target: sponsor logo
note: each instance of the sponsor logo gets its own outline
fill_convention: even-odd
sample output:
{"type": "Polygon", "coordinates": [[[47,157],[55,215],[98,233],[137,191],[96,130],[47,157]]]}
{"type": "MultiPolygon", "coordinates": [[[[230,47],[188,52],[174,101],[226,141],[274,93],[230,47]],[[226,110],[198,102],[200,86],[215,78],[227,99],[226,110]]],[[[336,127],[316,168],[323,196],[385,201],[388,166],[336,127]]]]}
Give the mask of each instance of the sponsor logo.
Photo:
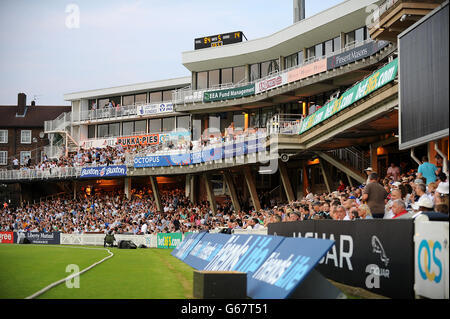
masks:
{"type": "Polygon", "coordinates": [[[439,256],[442,251],[442,244],[438,241],[426,240],[422,240],[419,246],[418,251],[418,258],[417,262],[420,275],[422,279],[437,283],[441,282],[443,270],[443,263],[439,256]]]}
{"type": "Polygon", "coordinates": [[[11,232],[0,232],[0,243],[13,243],[13,233],[11,232]]]}
{"type": "MultiPolygon", "coordinates": [[[[388,278],[389,280],[390,275],[390,271],[388,268],[383,268],[376,264],[370,264],[366,266],[365,270],[369,275],[367,276],[365,281],[366,287],[370,289],[375,288],[380,288],[380,277],[388,278]]],[[[379,255],[380,260],[384,265],[384,267],[388,266],[390,259],[388,258],[386,253],[380,240],[377,236],[372,236],[371,242],[372,246],[372,252],[379,255]]]]}

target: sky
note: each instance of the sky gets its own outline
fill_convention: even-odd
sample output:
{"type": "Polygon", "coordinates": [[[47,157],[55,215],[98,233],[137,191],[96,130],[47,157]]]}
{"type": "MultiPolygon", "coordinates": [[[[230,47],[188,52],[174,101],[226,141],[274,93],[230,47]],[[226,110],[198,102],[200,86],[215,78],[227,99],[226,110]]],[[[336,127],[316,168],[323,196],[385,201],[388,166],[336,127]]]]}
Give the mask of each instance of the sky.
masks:
{"type": "MultiPolygon", "coordinates": [[[[293,24],[293,0],[193,0],[189,1],[173,0],[34,0],[0,0],[0,105],[17,105],[17,93],[22,92],[27,95],[27,105],[35,98],[37,105],[69,105],[63,96],[67,93],[189,76],[190,72],[181,64],[182,52],[193,50],[195,38],[241,30],[248,40],[268,36],[293,24]]],[[[338,4],[344,0],[306,0],[305,16],[309,17],[338,4]]]]}

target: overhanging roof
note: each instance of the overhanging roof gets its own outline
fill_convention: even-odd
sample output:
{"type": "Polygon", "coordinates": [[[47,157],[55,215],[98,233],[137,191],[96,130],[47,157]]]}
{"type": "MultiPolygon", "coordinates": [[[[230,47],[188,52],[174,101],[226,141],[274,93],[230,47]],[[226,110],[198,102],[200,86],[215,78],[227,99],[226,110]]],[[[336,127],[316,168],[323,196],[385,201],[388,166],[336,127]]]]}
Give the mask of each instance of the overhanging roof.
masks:
{"type": "Polygon", "coordinates": [[[371,10],[365,11],[370,5],[379,3],[382,1],[366,0],[347,0],[337,5],[296,23],[280,31],[266,37],[230,45],[184,52],[182,54],[182,62],[185,67],[191,71],[202,71],[256,63],[278,58],[280,56],[287,56],[299,51],[299,48],[310,47],[322,41],[330,40],[333,36],[338,36],[340,32],[349,32],[366,24],[366,20],[371,10]]]}
{"type": "Polygon", "coordinates": [[[164,90],[178,88],[188,86],[191,84],[191,77],[190,76],[186,77],[182,77],[170,79],[127,85],[108,88],[97,89],[85,91],[76,92],[72,93],[68,93],[64,95],[64,99],[68,101],[91,98],[112,97],[110,96],[125,94],[136,94],[159,89],[164,90]]]}

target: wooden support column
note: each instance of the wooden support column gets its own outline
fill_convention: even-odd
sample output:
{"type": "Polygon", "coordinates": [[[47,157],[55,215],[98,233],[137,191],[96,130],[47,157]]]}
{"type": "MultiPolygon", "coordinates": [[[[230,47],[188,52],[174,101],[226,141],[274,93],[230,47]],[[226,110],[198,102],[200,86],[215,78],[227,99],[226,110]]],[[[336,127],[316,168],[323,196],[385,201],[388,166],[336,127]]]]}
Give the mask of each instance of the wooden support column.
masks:
{"type": "Polygon", "coordinates": [[[157,209],[159,212],[163,212],[163,207],[162,207],[160,195],[159,190],[155,176],[149,176],[150,181],[152,189],[154,200],[156,204],[157,208],[157,209]]]}
{"type": "Polygon", "coordinates": [[[76,200],[77,188],[77,182],[75,179],[73,182],[73,199],[76,200]]]}
{"type": "Polygon", "coordinates": [[[254,209],[258,212],[261,208],[260,202],[258,196],[254,182],[253,177],[251,173],[250,168],[249,166],[245,166],[243,170],[248,189],[249,190],[254,209]]]}
{"type": "Polygon", "coordinates": [[[229,190],[232,203],[235,210],[237,212],[241,210],[241,208],[237,195],[236,191],[231,174],[227,171],[224,171],[224,179],[229,190]]]}
{"type": "Polygon", "coordinates": [[[207,173],[203,173],[202,175],[204,180],[206,189],[207,191],[207,195],[211,210],[212,211],[215,216],[217,212],[217,209],[214,192],[212,185],[212,184],[207,173]]]}
{"type": "Polygon", "coordinates": [[[124,192],[127,199],[130,199],[131,197],[131,177],[126,177],[124,180],[124,192]]]}
{"type": "Polygon", "coordinates": [[[197,177],[196,175],[192,175],[191,174],[189,184],[190,182],[190,186],[189,201],[190,199],[191,203],[196,204],[197,202],[196,195],[197,197],[197,186],[195,182],[197,177]]]}
{"type": "Polygon", "coordinates": [[[346,174],[350,187],[353,187],[353,183],[350,176],[347,174],[346,174]]]}
{"type": "Polygon", "coordinates": [[[331,189],[330,185],[331,183],[329,179],[329,175],[327,171],[325,169],[324,164],[322,160],[319,161],[319,162],[323,177],[324,177],[324,179],[328,193],[331,193],[331,189]]]}
{"type": "Polygon", "coordinates": [[[281,178],[282,182],[288,202],[290,202],[295,201],[295,197],[290,180],[286,165],[286,163],[280,160],[278,160],[278,165],[281,178]]]}

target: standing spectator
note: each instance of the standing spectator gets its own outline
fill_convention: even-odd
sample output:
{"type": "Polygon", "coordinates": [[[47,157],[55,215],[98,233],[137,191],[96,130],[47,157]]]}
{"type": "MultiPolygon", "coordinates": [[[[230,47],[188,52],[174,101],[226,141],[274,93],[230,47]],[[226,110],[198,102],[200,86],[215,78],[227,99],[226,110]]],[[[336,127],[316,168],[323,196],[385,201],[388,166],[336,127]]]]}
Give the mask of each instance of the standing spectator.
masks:
{"type": "Polygon", "coordinates": [[[16,158],[14,158],[13,161],[13,168],[15,169],[19,169],[19,160],[16,158]]]}
{"type": "Polygon", "coordinates": [[[427,185],[432,182],[436,182],[436,175],[437,167],[433,164],[428,162],[428,157],[423,155],[422,160],[423,163],[418,167],[418,172],[417,176],[418,178],[425,177],[427,185]]]}
{"type": "Polygon", "coordinates": [[[367,175],[368,176],[365,184],[368,185],[370,181],[369,177],[371,173],[375,173],[374,172],[372,167],[369,167],[364,170],[367,175]]]}
{"type": "Polygon", "coordinates": [[[342,192],[345,191],[346,186],[342,180],[339,180],[339,185],[337,189],[338,192],[342,192]]]}
{"type": "Polygon", "coordinates": [[[364,189],[362,198],[363,202],[366,202],[370,209],[374,218],[383,218],[385,210],[385,206],[386,202],[385,201],[387,197],[387,193],[383,187],[378,182],[378,173],[371,173],[369,176],[369,182],[364,189]]]}
{"type": "Polygon", "coordinates": [[[400,175],[400,171],[399,167],[394,164],[396,163],[391,163],[390,167],[387,170],[387,175],[386,177],[390,178],[395,182],[399,180],[400,175]]]}

